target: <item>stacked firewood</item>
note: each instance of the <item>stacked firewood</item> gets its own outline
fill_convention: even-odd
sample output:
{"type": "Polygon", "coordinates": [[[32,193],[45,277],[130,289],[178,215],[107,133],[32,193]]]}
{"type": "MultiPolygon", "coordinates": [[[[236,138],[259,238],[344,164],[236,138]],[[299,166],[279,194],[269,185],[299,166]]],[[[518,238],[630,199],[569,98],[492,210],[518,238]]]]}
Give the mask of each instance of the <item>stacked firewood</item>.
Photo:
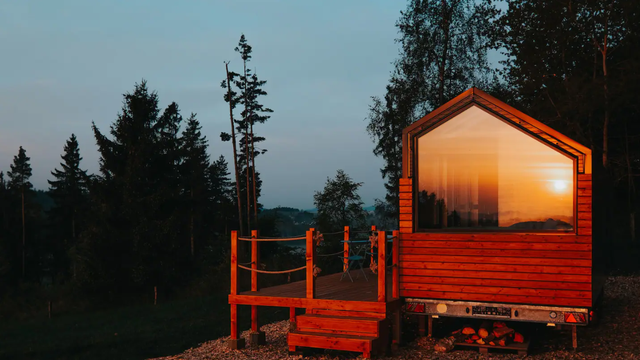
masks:
{"type": "Polygon", "coordinates": [[[471,326],[466,326],[453,332],[449,337],[439,341],[435,346],[435,351],[446,352],[452,350],[456,343],[464,341],[469,344],[489,345],[494,346],[507,346],[510,342],[521,343],[525,342],[522,334],[507,326],[504,322],[496,321],[484,321],[477,330],[471,326]]]}

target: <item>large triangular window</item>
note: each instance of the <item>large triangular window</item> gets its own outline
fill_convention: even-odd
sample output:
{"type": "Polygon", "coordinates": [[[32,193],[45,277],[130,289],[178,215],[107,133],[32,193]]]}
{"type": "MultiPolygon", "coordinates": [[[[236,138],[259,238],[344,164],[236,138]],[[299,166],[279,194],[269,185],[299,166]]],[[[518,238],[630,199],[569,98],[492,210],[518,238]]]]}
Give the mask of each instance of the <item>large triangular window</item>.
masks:
{"type": "Polygon", "coordinates": [[[514,230],[569,231],[574,228],[574,159],[545,144],[484,110],[476,106],[472,106],[419,137],[417,141],[416,201],[418,229],[461,229],[514,230]]]}

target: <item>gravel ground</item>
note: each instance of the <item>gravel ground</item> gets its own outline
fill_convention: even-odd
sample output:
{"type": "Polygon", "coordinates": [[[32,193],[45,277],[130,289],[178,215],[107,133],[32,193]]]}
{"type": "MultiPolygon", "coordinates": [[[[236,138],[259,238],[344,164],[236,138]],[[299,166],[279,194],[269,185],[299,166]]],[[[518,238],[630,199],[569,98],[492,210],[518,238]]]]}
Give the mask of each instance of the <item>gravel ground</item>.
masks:
{"type": "MultiPolygon", "coordinates": [[[[541,326],[536,327],[537,331],[526,359],[640,359],[640,276],[618,277],[609,278],[606,285],[601,321],[598,325],[578,329],[578,351],[574,352],[571,347],[571,336],[569,331],[559,331],[541,326]]],[[[190,349],[179,355],[155,359],[162,360],[240,359],[300,359],[300,356],[289,356],[286,340],[289,324],[288,320],[262,326],[262,330],[266,332],[267,345],[256,348],[250,348],[240,351],[229,350],[226,345],[227,337],[207,342],[195,348],[190,349]]],[[[435,342],[432,338],[415,336],[412,332],[417,327],[408,322],[405,326],[405,335],[410,341],[389,356],[376,358],[386,359],[520,359],[525,357],[507,353],[491,353],[486,357],[475,350],[455,350],[446,354],[435,353],[433,349],[435,342]]],[[[309,354],[306,359],[359,359],[359,354],[344,352],[318,350],[309,354]]],[[[248,341],[249,332],[244,332],[241,336],[248,341]]],[[[436,329],[441,324],[435,323],[436,329]]]]}

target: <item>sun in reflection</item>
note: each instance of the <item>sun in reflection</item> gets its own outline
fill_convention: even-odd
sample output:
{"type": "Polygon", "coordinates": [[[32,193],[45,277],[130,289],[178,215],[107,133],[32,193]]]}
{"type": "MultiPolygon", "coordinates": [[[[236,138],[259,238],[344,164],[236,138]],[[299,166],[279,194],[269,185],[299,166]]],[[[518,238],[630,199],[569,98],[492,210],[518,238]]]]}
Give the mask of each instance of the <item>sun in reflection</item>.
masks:
{"type": "Polygon", "coordinates": [[[567,189],[567,185],[566,181],[560,180],[552,180],[554,190],[558,192],[562,192],[566,190],[567,189]]]}

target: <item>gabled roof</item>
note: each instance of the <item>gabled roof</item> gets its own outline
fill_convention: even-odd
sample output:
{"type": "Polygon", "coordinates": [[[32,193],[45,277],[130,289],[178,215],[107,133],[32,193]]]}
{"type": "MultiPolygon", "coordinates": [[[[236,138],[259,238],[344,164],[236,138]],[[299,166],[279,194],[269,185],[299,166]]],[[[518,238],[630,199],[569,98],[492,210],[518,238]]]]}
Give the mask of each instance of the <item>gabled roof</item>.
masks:
{"type": "Polygon", "coordinates": [[[459,113],[475,105],[481,108],[513,126],[519,130],[531,136],[562,153],[577,158],[578,162],[578,173],[591,173],[591,150],[587,147],[566,136],[490,95],[474,87],[467,90],[445,104],[436,109],[403,130],[403,176],[409,176],[409,152],[414,137],[429,131],[452,118],[459,113]]]}

